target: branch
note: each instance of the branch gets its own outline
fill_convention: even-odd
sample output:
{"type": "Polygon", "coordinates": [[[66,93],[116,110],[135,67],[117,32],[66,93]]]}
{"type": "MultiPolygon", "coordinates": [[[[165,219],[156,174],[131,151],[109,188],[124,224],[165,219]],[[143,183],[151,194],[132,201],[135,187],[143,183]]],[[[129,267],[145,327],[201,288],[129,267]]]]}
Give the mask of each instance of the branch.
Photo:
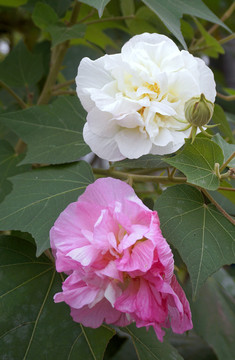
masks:
{"type": "MultiPolygon", "coordinates": [[[[232,14],[235,9],[235,3],[233,3],[229,8],[223,15],[220,20],[223,22],[227,20],[232,14]]],[[[197,40],[196,43],[194,41],[195,47],[194,45],[194,49],[192,48],[193,44],[193,41],[190,47],[190,51],[196,51],[194,50],[202,41],[203,43],[204,38],[203,36],[197,40]]],[[[217,24],[214,24],[208,31],[209,35],[210,34],[214,33],[216,29],[221,25],[217,24]]]]}
{"type": "Polygon", "coordinates": [[[229,191],[235,191],[235,188],[224,187],[220,187],[216,190],[229,191]]]}
{"type": "Polygon", "coordinates": [[[2,81],[0,79],[0,86],[4,88],[10,95],[12,95],[18,103],[22,109],[23,109],[27,108],[27,104],[12,90],[9,86],[2,81]]]}
{"type": "Polygon", "coordinates": [[[95,9],[92,9],[90,13],[86,16],[79,20],[78,23],[82,23],[83,22],[94,15],[96,11],[95,9]]]}
{"type": "Polygon", "coordinates": [[[235,225],[235,220],[226,212],[206,190],[202,188],[200,188],[200,189],[210,201],[229,221],[234,225],[235,225]]]}
{"type": "Polygon", "coordinates": [[[135,15],[131,15],[127,16],[122,16],[112,17],[101,19],[94,20],[89,22],[85,23],[86,25],[90,25],[98,23],[106,22],[111,21],[123,20],[134,19],[135,17],[135,15]]]}
{"type": "Polygon", "coordinates": [[[71,80],[66,81],[63,83],[58,84],[53,87],[53,90],[57,90],[62,88],[67,87],[71,85],[75,82],[75,79],[71,79],[71,80]]]}
{"type": "Polygon", "coordinates": [[[223,164],[220,168],[219,171],[220,173],[226,168],[229,163],[235,156],[235,152],[233,152],[230,156],[223,164]]]}
{"type": "Polygon", "coordinates": [[[232,34],[218,41],[221,45],[226,43],[234,39],[235,39],[235,33],[232,34]]]}
{"type": "MultiPolygon", "coordinates": [[[[65,55],[69,46],[69,40],[57,45],[52,51],[51,61],[51,65],[49,73],[43,89],[41,94],[38,100],[38,105],[45,104],[50,100],[51,94],[51,90],[55,82],[59,72],[65,55]]],[[[80,9],[80,3],[76,1],[74,6],[68,26],[70,26],[76,23],[77,19],[80,9]]]]}
{"type": "MultiPolygon", "coordinates": [[[[205,45],[207,46],[199,47],[195,47],[190,49],[191,52],[199,52],[209,49],[215,45],[205,45]]],[[[221,45],[226,43],[234,39],[235,39],[235,33],[232,34],[218,41],[219,45],[220,43],[221,45]]]]}
{"type": "MultiPolygon", "coordinates": [[[[235,9],[235,2],[233,2],[231,6],[229,8],[223,15],[221,18],[221,21],[225,22],[232,14],[235,9]]],[[[217,28],[221,25],[217,24],[214,24],[208,31],[209,34],[211,34],[217,30],[217,28]]]]}
{"type": "Polygon", "coordinates": [[[132,178],[134,181],[141,182],[146,182],[161,183],[165,184],[170,183],[177,183],[181,184],[182,183],[186,183],[187,181],[186,177],[171,177],[173,178],[166,176],[157,176],[143,175],[131,173],[124,172],[108,169],[102,169],[94,168],[93,171],[95,174],[112,176],[116,178],[124,179],[128,179],[132,178]]]}

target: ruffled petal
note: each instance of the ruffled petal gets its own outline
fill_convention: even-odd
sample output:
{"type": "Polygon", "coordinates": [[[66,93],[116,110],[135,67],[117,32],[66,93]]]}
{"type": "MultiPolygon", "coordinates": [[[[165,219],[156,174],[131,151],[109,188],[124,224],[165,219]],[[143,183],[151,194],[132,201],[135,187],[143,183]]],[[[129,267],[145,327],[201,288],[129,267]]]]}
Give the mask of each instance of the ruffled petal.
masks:
{"type": "Polygon", "coordinates": [[[86,123],[83,130],[83,136],[86,143],[90,146],[91,150],[101,158],[102,158],[109,161],[117,161],[122,160],[126,157],[122,155],[114,138],[110,137],[106,137],[100,136],[92,132],[89,127],[88,123],[86,123]]]}
{"type": "Polygon", "coordinates": [[[122,155],[130,159],[134,159],[138,158],[143,155],[148,154],[152,146],[152,144],[147,134],[143,132],[140,131],[138,127],[134,129],[125,129],[120,131],[116,134],[115,139],[118,145],[118,147],[122,155]]]}

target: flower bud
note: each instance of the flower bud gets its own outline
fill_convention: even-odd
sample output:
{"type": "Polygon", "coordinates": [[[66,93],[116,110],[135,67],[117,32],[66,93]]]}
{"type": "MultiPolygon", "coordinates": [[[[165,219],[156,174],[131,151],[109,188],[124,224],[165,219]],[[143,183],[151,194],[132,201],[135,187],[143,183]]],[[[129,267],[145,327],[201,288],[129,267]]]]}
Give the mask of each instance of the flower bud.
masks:
{"type": "Polygon", "coordinates": [[[208,100],[206,98],[204,94],[203,93],[198,97],[193,97],[186,102],[184,108],[185,113],[185,117],[188,122],[194,126],[198,126],[198,127],[206,125],[210,120],[213,114],[214,108],[214,104],[208,100]]]}

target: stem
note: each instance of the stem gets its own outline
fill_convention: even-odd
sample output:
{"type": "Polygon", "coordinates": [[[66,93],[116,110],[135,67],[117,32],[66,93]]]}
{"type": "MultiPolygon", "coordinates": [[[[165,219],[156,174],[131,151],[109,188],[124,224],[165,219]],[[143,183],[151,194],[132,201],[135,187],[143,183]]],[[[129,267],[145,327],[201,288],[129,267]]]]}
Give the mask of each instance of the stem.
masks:
{"type": "MultiPolygon", "coordinates": [[[[65,55],[69,46],[69,39],[61,44],[58,44],[52,51],[51,61],[51,65],[49,73],[43,89],[41,94],[38,100],[38,105],[45,104],[50,100],[51,94],[51,89],[53,86],[55,82],[59,72],[65,55]]],[[[77,2],[76,2],[74,6],[68,26],[75,24],[79,13],[81,3],[77,2]]]]}
{"type": "Polygon", "coordinates": [[[112,17],[101,19],[94,20],[89,22],[85,23],[86,25],[90,25],[98,23],[106,22],[111,21],[123,20],[130,19],[134,19],[135,17],[135,15],[130,15],[128,16],[122,16],[112,17]]]}
{"type": "Polygon", "coordinates": [[[92,9],[90,13],[86,16],[79,20],[78,23],[82,23],[83,22],[94,15],[96,11],[95,9],[92,9]]]}
{"type": "Polygon", "coordinates": [[[92,171],[96,174],[103,175],[107,175],[122,179],[127,179],[131,177],[134,180],[132,181],[143,182],[164,183],[164,184],[169,183],[177,183],[181,184],[182,183],[186,183],[187,180],[186,177],[175,177],[171,178],[167,176],[158,176],[142,175],[131,173],[123,172],[114,170],[106,169],[100,169],[96,168],[92,171]]]}
{"type": "Polygon", "coordinates": [[[235,191],[235,188],[224,187],[220,187],[216,190],[230,191],[235,191]]]}
{"type": "Polygon", "coordinates": [[[233,175],[233,171],[229,170],[225,173],[220,175],[220,179],[228,178],[232,176],[230,175],[233,175]]]}
{"type": "MultiPolygon", "coordinates": [[[[223,22],[227,20],[232,14],[235,9],[235,3],[233,3],[223,15],[220,20],[223,22]]],[[[190,48],[190,51],[195,51],[195,50],[202,41],[203,43],[204,38],[203,36],[196,41],[192,41],[190,48]]],[[[220,25],[218,24],[214,24],[208,31],[209,34],[211,34],[215,32],[220,25]]]]}
{"type": "Polygon", "coordinates": [[[220,170],[219,168],[220,173],[226,168],[229,163],[235,156],[235,152],[233,152],[230,156],[223,164],[220,168],[220,170]]]}
{"type": "Polygon", "coordinates": [[[44,251],[44,253],[47,257],[48,258],[53,262],[51,263],[55,263],[55,260],[52,254],[51,253],[50,249],[48,249],[44,251]]]}
{"type": "Polygon", "coordinates": [[[175,167],[174,167],[171,173],[170,174],[170,178],[174,178],[174,175],[177,170],[175,167]]]}
{"type": "Polygon", "coordinates": [[[235,33],[232,34],[220,40],[219,42],[221,45],[226,43],[234,39],[235,39],[235,33]]]}
{"type": "Polygon", "coordinates": [[[57,90],[59,91],[55,91],[51,93],[52,96],[56,96],[69,94],[72,95],[76,95],[76,91],[72,90],[57,90]]]}
{"type": "Polygon", "coordinates": [[[4,88],[10,95],[12,95],[18,103],[22,109],[23,109],[27,108],[27,104],[12,90],[9,86],[2,81],[0,79],[0,86],[4,88]]]}
{"type": "MultiPolygon", "coordinates": [[[[221,18],[221,21],[225,22],[232,14],[235,9],[235,2],[233,2],[231,6],[228,9],[223,15],[221,18]]],[[[217,24],[214,24],[208,31],[209,34],[211,34],[217,30],[217,28],[221,25],[217,24]]]]}
{"type": "MultiPolygon", "coordinates": [[[[226,43],[234,39],[235,39],[235,33],[232,34],[218,41],[219,45],[220,43],[221,45],[226,43]]],[[[208,45],[201,47],[202,48],[198,47],[196,49],[196,47],[190,50],[192,52],[200,52],[211,48],[212,47],[214,46],[212,45],[208,45]]]]}
{"type": "Polygon", "coordinates": [[[217,97],[218,97],[225,100],[226,101],[231,101],[235,100],[235,95],[224,95],[220,93],[217,92],[217,97]]]}
{"type": "Polygon", "coordinates": [[[210,201],[211,203],[215,205],[215,207],[230,221],[234,226],[235,224],[235,220],[226,212],[206,190],[202,188],[200,188],[200,189],[204,194],[210,201]]]}
{"type": "Polygon", "coordinates": [[[73,79],[69,80],[63,83],[58,84],[53,87],[53,90],[59,90],[59,89],[67,87],[73,84],[75,81],[76,80],[73,79]]]}

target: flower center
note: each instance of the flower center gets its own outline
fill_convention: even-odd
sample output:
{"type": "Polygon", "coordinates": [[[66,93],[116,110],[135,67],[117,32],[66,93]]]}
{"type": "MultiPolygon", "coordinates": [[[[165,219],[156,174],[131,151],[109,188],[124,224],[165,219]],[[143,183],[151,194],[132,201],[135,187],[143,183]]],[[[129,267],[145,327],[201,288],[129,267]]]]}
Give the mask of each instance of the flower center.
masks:
{"type": "MultiPolygon", "coordinates": [[[[150,84],[147,82],[146,81],[143,85],[146,87],[151,91],[157,94],[158,97],[160,94],[160,88],[158,84],[156,82],[152,84],[150,84]]],[[[149,94],[148,95],[149,97],[149,94]]]]}

